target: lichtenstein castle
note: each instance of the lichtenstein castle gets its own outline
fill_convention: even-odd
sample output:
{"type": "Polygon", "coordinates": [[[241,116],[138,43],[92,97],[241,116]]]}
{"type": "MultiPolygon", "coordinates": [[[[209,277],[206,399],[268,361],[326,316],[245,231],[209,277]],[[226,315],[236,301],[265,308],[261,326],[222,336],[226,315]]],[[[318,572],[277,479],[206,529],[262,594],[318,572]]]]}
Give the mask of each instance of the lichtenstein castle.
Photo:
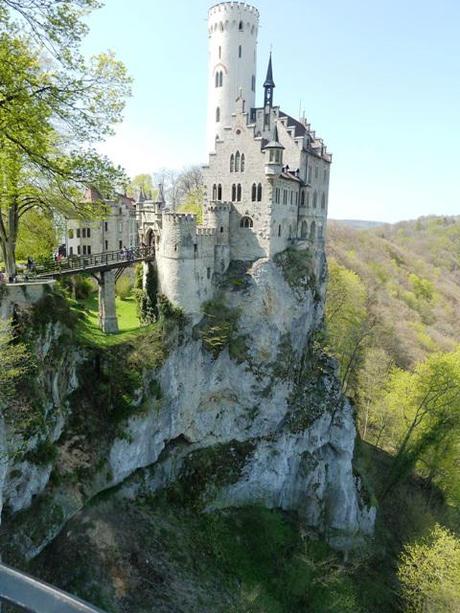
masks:
{"type": "Polygon", "coordinates": [[[209,47],[208,139],[209,149],[209,164],[203,168],[205,193],[203,226],[198,226],[193,215],[173,213],[167,210],[162,197],[156,202],[138,202],[141,242],[155,246],[160,291],[190,315],[199,316],[202,303],[212,298],[218,277],[226,271],[231,261],[253,261],[260,258],[270,258],[290,247],[301,249],[309,248],[318,258],[322,256],[327,213],[331,155],[305,119],[297,121],[274,104],[275,86],[271,56],[264,84],[264,105],[256,107],[256,71],[259,13],[257,9],[242,2],[222,2],[210,8],[208,23],[209,47]]]}

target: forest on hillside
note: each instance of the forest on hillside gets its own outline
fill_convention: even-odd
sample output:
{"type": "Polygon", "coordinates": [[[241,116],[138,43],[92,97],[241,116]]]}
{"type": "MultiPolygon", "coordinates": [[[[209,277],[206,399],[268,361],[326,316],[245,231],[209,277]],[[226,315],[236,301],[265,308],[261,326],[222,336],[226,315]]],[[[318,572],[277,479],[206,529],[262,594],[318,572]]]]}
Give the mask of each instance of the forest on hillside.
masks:
{"type": "Polygon", "coordinates": [[[460,360],[460,217],[427,217],[413,221],[361,230],[339,223],[329,224],[327,246],[330,276],[327,297],[325,346],[338,360],[343,390],[354,403],[360,439],[357,447],[356,466],[379,510],[376,543],[382,547],[365,566],[381,592],[370,608],[394,606],[394,593],[401,595],[404,611],[454,611],[460,608],[460,360]]]}

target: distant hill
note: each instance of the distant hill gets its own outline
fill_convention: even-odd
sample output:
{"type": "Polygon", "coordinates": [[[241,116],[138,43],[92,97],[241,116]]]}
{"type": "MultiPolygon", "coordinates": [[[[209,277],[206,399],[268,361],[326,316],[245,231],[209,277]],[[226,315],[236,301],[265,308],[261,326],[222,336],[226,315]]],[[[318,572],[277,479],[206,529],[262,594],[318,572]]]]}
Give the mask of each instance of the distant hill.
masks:
{"type": "Polygon", "coordinates": [[[384,222],[373,221],[363,220],[329,220],[330,222],[346,226],[357,229],[368,229],[384,225],[384,222]]]}
{"type": "Polygon", "coordinates": [[[380,323],[382,330],[381,343],[392,347],[391,353],[398,364],[406,368],[437,350],[450,351],[460,342],[460,217],[426,217],[414,221],[402,222],[392,225],[386,224],[366,230],[358,229],[349,224],[331,222],[328,226],[327,250],[329,258],[334,258],[341,265],[358,274],[366,287],[369,298],[369,309],[380,323]]]}

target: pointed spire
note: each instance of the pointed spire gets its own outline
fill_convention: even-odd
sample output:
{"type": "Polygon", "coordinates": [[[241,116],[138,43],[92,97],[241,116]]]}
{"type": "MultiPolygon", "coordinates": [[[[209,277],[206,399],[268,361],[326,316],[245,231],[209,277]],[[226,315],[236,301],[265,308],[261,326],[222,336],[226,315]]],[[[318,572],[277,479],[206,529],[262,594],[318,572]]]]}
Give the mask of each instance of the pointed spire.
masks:
{"type": "Polygon", "coordinates": [[[138,201],[140,203],[144,203],[146,200],[146,198],[143,187],[141,184],[139,192],[138,201]]]}
{"type": "Polygon", "coordinates": [[[266,79],[264,84],[264,88],[271,87],[271,88],[275,88],[276,86],[273,79],[272,57],[272,53],[270,52],[269,62],[267,72],[266,79]]]}

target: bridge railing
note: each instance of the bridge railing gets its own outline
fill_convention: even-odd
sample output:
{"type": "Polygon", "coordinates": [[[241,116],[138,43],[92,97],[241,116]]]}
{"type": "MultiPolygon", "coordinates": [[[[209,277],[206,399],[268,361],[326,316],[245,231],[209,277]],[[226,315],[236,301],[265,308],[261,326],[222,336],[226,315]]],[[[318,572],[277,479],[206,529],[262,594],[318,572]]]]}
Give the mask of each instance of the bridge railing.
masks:
{"type": "Polygon", "coordinates": [[[152,247],[137,247],[137,248],[117,250],[118,251],[107,251],[95,254],[87,255],[73,255],[55,262],[52,266],[39,268],[41,269],[37,271],[40,276],[49,273],[62,272],[66,272],[74,270],[81,270],[111,265],[119,263],[121,265],[148,258],[154,257],[156,250],[152,247]]]}
{"type": "Polygon", "coordinates": [[[0,563],[0,601],[17,607],[19,611],[25,611],[31,613],[104,613],[103,611],[69,594],[50,585],[38,580],[31,576],[0,563]]]}

